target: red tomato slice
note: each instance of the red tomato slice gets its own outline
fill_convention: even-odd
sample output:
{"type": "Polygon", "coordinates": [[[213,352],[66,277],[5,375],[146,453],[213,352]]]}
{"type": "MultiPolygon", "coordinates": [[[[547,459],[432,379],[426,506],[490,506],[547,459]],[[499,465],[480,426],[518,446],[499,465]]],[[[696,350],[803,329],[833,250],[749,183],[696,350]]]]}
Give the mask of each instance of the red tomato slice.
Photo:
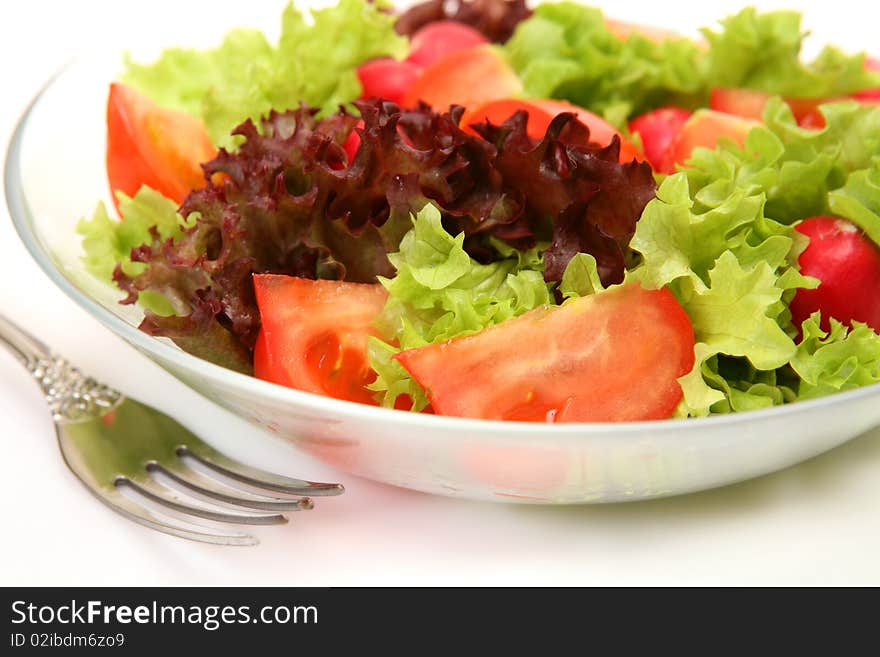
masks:
{"type": "Polygon", "coordinates": [[[287,276],[266,274],[254,276],[254,286],[263,327],[255,348],[254,374],[259,378],[293,388],[340,399],[368,404],[375,404],[372,393],[364,388],[376,377],[367,359],[367,337],[377,334],[372,323],[385,304],[387,293],[381,285],[305,279],[287,276]]]}
{"type": "Polygon", "coordinates": [[[664,173],[675,173],[676,164],[683,164],[690,158],[694,148],[701,147],[713,149],[721,138],[730,139],[742,147],[750,130],[761,124],[757,121],[711,110],[698,110],[684,123],[671,143],[658,170],[664,173]]]}
{"type": "Polygon", "coordinates": [[[880,247],[872,242],[860,229],[848,221],[830,216],[819,216],[807,219],[797,225],[796,229],[810,238],[810,243],[798,259],[801,271],[805,275],[817,278],[822,282],[815,290],[799,290],[790,305],[794,323],[798,328],[816,309],[822,312],[822,327],[828,330],[830,316],[846,324],[857,321],[866,323],[880,333],[880,247]]]}
{"type": "Polygon", "coordinates": [[[552,120],[560,113],[574,113],[580,121],[589,128],[591,140],[603,146],[609,144],[615,134],[619,136],[621,144],[619,162],[629,162],[633,159],[641,160],[645,158],[634,144],[624,137],[610,124],[588,110],[564,101],[541,99],[530,99],[524,100],[508,98],[488,102],[466,111],[462,117],[461,124],[464,130],[476,134],[469,126],[487,120],[495,124],[499,124],[506,120],[517,111],[523,110],[529,113],[527,132],[534,139],[542,138],[552,120]]]}
{"type": "Polygon", "coordinates": [[[107,145],[106,162],[111,192],[120,191],[133,197],[142,185],[147,185],[180,204],[189,192],[205,185],[205,178],[200,164],[214,158],[217,151],[201,121],[185,113],[160,107],[155,102],[128,86],[114,82],[110,87],[107,108],[107,145]]]}
{"type": "Polygon", "coordinates": [[[445,111],[453,104],[471,107],[493,100],[517,95],[522,92],[522,83],[495,47],[485,44],[456,51],[439,59],[425,69],[410,86],[404,98],[404,107],[415,107],[420,100],[430,105],[437,111],[445,111]]]}
{"type": "Polygon", "coordinates": [[[370,61],[360,66],[357,70],[357,74],[363,89],[361,98],[380,98],[391,101],[398,105],[403,105],[405,95],[410,85],[421,73],[421,67],[407,61],[398,61],[388,58],[383,58],[370,61]]]}
{"type": "MultiPolygon", "coordinates": [[[[714,88],[710,93],[710,109],[758,121],[762,120],[764,106],[773,95],[763,92],[750,89],[736,88],[714,88]]],[[[821,98],[786,98],[796,121],[802,126],[805,118],[815,112],[820,104],[831,101],[833,99],[821,98]]]]}
{"type": "MultiPolygon", "coordinates": [[[[761,120],[765,104],[773,95],[749,89],[728,89],[716,88],[710,92],[710,109],[750,119],[761,120]]],[[[805,128],[820,129],[825,126],[825,120],[819,109],[820,105],[854,98],[864,104],[880,105],[880,89],[860,92],[848,97],[804,98],[785,98],[786,103],[790,106],[793,115],[799,126],[805,128]]]]}
{"type": "Polygon", "coordinates": [[[641,115],[630,122],[629,129],[631,133],[640,135],[646,158],[655,170],[659,170],[663,163],[663,159],[670,145],[683,125],[691,116],[692,112],[676,107],[667,107],[654,110],[641,115]]]}
{"type": "Polygon", "coordinates": [[[425,389],[436,414],[489,419],[556,422],[629,421],[668,418],[684,395],[677,379],[692,370],[694,362],[694,333],[688,317],[670,292],[664,289],[648,291],[637,285],[627,285],[569,302],[560,307],[540,308],[469,336],[398,353],[397,359],[425,389]]]}
{"type": "Polygon", "coordinates": [[[470,26],[454,20],[442,20],[429,23],[417,31],[411,39],[411,52],[406,60],[421,67],[427,66],[447,55],[466,48],[489,42],[482,33],[470,26]]]}

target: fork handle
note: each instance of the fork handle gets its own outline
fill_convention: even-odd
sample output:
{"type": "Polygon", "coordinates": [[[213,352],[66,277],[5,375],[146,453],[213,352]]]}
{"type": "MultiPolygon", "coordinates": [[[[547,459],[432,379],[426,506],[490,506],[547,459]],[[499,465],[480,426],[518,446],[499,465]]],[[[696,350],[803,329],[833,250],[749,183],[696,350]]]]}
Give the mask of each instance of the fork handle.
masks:
{"type": "Polygon", "coordinates": [[[4,316],[0,314],[0,343],[13,353],[36,380],[42,391],[56,422],[72,421],[101,416],[121,402],[121,393],[84,375],[64,359],[52,353],[46,345],[4,316]]]}
{"type": "Polygon", "coordinates": [[[26,368],[31,369],[38,361],[51,358],[51,353],[46,345],[4,316],[0,313],[0,344],[8,348],[20,361],[26,368]]]}

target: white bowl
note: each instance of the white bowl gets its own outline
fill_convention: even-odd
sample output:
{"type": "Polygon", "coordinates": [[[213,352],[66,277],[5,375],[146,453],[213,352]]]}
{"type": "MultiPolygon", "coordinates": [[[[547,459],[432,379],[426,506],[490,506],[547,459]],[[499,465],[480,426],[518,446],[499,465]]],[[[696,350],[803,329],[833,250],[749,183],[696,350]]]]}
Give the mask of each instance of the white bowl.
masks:
{"type": "Polygon", "coordinates": [[[700,419],[631,423],[549,425],[450,418],[374,408],[292,390],[221,368],[183,352],[168,340],[152,338],[136,329],[141,317],[136,308],[118,305],[119,291],[90,277],[80,261],[81,249],[75,226],[80,217],[90,215],[99,196],[109,202],[104,165],[104,106],[108,81],[114,77],[118,61],[107,57],[81,60],[68,66],[44,88],[20,122],[10,144],[6,166],[6,193],[10,211],[22,240],[42,268],[57,285],[98,320],[185,383],[223,407],[290,440],[298,448],[343,471],[387,483],[426,492],[484,500],[554,503],[612,502],[675,495],[736,482],[787,467],[832,448],[880,424],[880,384],[808,402],[759,411],[700,419]]]}

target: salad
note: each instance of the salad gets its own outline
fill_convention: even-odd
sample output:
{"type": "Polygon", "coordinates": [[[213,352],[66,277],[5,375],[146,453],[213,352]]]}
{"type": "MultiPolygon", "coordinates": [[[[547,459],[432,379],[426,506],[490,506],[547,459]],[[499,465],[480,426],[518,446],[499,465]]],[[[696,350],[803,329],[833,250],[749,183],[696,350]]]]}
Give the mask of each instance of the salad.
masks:
{"type": "Polygon", "coordinates": [[[190,354],[271,382],[341,399],[414,412],[521,421],[630,421],[748,411],[825,395],[880,382],[880,61],[827,46],[814,61],[803,62],[800,15],[744,9],[693,39],[659,29],[614,21],[597,9],[565,1],[529,8],[523,0],[428,1],[401,13],[379,2],[341,0],[307,15],[289,5],[276,43],[257,30],[234,30],[212,51],[172,49],[150,64],[127,60],[119,79],[110,85],[107,108],[107,170],[116,208],[99,207],[79,224],[86,266],[144,308],[143,332],[170,339],[190,354]]]}

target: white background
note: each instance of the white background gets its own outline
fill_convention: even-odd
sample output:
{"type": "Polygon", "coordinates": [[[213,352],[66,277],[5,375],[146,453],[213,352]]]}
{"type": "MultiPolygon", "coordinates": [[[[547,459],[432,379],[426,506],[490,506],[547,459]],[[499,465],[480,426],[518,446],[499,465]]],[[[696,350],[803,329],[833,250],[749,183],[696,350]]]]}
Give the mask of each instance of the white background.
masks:
{"type": "MultiPolygon", "coordinates": [[[[178,585],[545,584],[880,584],[880,430],[793,469],[731,487],[674,499],[600,507],[554,508],[472,503],[399,490],[333,472],[203,400],[116,338],[55,289],[31,260],[11,227],[4,204],[0,210],[0,312],[15,319],[90,373],[173,414],[219,446],[257,465],[306,478],[344,481],[348,491],[343,497],[319,501],[314,511],[294,516],[290,525],[258,531],[263,543],[258,548],[224,548],[190,543],[141,528],[98,505],[64,467],[52,437],[52,426],[37,387],[10,356],[0,352],[0,585],[178,585]]],[[[111,41],[155,41],[189,43],[190,21],[209,21],[216,35],[237,24],[272,25],[282,2],[111,2],[0,2],[0,143],[5,145],[17,117],[46,78],[72,55],[111,41]]],[[[808,27],[852,50],[870,47],[876,33],[877,11],[864,2],[802,2],[808,27]]],[[[613,2],[615,16],[691,31],[739,7],[737,2],[691,3],[625,2],[613,2]]],[[[796,4],[761,2],[762,7],[796,4]]]]}

